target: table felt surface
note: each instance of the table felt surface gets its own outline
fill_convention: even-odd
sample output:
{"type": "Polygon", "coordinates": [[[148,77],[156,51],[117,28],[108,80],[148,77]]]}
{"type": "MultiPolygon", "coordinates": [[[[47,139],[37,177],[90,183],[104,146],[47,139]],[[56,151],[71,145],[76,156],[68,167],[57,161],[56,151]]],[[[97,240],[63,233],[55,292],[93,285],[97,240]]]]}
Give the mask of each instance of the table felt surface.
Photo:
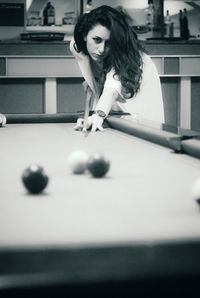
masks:
{"type": "Polygon", "coordinates": [[[91,133],[85,138],[81,132],[74,131],[72,123],[47,123],[37,124],[9,124],[0,130],[0,162],[1,166],[0,177],[0,249],[4,248],[52,246],[88,246],[108,245],[128,243],[139,243],[200,239],[200,216],[198,207],[192,196],[192,187],[195,180],[200,177],[200,160],[184,154],[176,154],[172,150],[107,127],[103,132],[91,133]],[[94,178],[87,172],[81,176],[72,174],[67,163],[68,155],[74,150],[84,150],[89,153],[102,152],[110,159],[111,169],[104,178],[94,178]],[[21,181],[22,171],[32,163],[37,163],[43,166],[50,179],[47,187],[43,193],[39,195],[28,194],[21,181]]]}

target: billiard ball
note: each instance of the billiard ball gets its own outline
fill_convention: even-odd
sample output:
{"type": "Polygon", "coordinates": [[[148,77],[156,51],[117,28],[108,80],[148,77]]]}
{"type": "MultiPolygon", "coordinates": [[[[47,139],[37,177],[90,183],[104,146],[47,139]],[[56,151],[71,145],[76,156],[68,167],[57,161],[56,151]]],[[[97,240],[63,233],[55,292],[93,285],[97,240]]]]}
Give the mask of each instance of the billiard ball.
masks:
{"type": "Polygon", "coordinates": [[[6,125],[7,120],[5,115],[1,114],[0,115],[0,127],[2,127],[6,125]]]}
{"type": "Polygon", "coordinates": [[[200,178],[198,178],[194,183],[192,189],[192,193],[193,197],[200,206],[200,178]]]}
{"type": "Polygon", "coordinates": [[[44,190],[48,183],[49,179],[49,178],[44,171],[43,167],[40,166],[36,164],[33,164],[31,165],[23,171],[22,178],[23,183],[26,188],[30,193],[37,194],[41,193],[44,190]]]}
{"type": "Polygon", "coordinates": [[[67,161],[70,168],[72,172],[72,173],[77,174],[83,174],[87,168],[88,159],[88,155],[85,151],[79,150],[75,150],[69,154],[68,159],[67,161]]]}
{"type": "Polygon", "coordinates": [[[108,171],[110,167],[110,161],[106,158],[104,154],[100,153],[94,153],[89,156],[88,165],[88,169],[91,174],[95,177],[103,177],[108,171]]]}

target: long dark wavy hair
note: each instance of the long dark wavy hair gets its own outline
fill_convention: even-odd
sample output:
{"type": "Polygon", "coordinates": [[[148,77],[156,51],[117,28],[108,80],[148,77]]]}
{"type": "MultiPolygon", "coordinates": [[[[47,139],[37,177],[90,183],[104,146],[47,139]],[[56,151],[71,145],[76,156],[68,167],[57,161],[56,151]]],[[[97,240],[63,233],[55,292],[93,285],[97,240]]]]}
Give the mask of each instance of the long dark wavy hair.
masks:
{"type": "Polygon", "coordinates": [[[134,30],[129,24],[126,16],[123,12],[106,5],[103,5],[94,9],[88,13],[81,15],[78,20],[74,30],[74,37],[77,51],[89,55],[87,50],[86,43],[84,40],[88,33],[95,25],[99,24],[107,28],[110,32],[109,48],[110,50],[108,55],[104,61],[104,69],[107,74],[112,68],[114,68],[116,77],[119,79],[122,85],[122,93],[125,98],[131,98],[139,91],[142,74],[142,61],[141,54],[144,50],[134,30]]]}

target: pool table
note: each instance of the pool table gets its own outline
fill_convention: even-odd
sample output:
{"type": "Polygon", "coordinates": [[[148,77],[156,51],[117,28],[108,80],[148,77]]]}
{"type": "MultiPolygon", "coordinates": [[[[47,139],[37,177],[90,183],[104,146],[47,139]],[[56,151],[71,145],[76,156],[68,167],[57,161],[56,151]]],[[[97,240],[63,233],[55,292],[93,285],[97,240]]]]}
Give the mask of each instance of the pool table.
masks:
{"type": "Polygon", "coordinates": [[[89,133],[85,137],[82,132],[73,130],[75,120],[81,115],[77,114],[43,115],[7,115],[7,125],[0,129],[0,297],[195,297],[200,281],[200,216],[199,207],[192,194],[193,183],[200,177],[200,142],[198,134],[181,134],[164,130],[162,126],[133,121],[129,115],[112,115],[108,118],[103,132],[89,133]],[[69,154],[75,150],[83,150],[89,153],[103,152],[111,163],[110,171],[102,178],[94,178],[88,172],[78,175],[71,173],[67,160],[69,154]],[[34,162],[43,166],[49,177],[49,182],[45,190],[39,195],[29,194],[22,183],[22,174],[25,168],[34,162]]]}

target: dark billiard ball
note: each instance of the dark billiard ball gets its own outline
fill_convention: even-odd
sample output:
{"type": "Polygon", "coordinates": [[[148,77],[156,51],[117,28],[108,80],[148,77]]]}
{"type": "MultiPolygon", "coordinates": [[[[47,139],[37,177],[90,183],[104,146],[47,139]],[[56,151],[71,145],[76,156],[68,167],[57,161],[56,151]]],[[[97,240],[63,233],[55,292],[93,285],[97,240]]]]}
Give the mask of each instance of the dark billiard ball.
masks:
{"type": "Polygon", "coordinates": [[[25,169],[22,175],[22,180],[24,185],[29,192],[34,194],[38,194],[42,192],[44,190],[48,183],[49,178],[48,177],[44,171],[44,169],[40,166],[36,164],[32,164],[32,165],[25,169]]]}
{"type": "Polygon", "coordinates": [[[105,175],[108,171],[110,167],[110,162],[103,154],[99,153],[94,153],[89,157],[88,164],[88,169],[91,174],[95,177],[101,177],[105,176],[105,175]]]}

